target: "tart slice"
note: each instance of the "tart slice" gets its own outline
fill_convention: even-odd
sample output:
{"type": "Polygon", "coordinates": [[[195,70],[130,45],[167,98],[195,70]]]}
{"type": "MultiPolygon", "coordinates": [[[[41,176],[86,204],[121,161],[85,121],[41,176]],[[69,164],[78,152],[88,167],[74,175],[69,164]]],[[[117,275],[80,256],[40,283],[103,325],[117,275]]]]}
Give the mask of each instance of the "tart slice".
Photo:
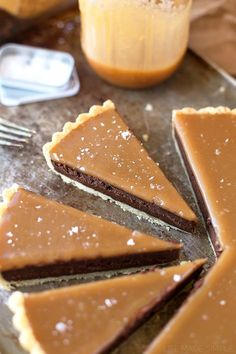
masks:
{"type": "Polygon", "coordinates": [[[212,239],[216,251],[218,255],[223,251],[217,262],[206,276],[201,286],[188,300],[169,324],[147,349],[144,354],[172,354],[179,353],[183,354],[198,353],[235,353],[236,347],[235,315],[236,303],[236,215],[236,171],[235,167],[236,147],[236,109],[231,110],[222,106],[217,108],[209,107],[197,111],[191,108],[186,108],[182,110],[174,111],[173,120],[175,135],[182,156],[212,239]]]}
{"type": "Polygon", "coordinates": [[[191,108],[185,108],[181,110],[174,111],[173,116],[174,133],[182,157],[204,218],[215,249],[217,253],[221,252],[225,246],[235,245],[236,237],[234,232],[236,225],[235,219],[236,213],[236,188],[235,190],[236,176],[236,109],[232,110],[225,107],[220,107],[216,108],[208,107],[197,111],[191,108]]]}
{"type": "Polygon", "coordinates": [[[192,231],[196,222],[196,217],[192,211],[163,173],[156,163],[150,158],[143,146],[132,133],[115,108],[114,104],[110,101],[106,101],[102,106],[93,106],[87,114],[81,114],[74,123],[68,122],[64,127],[63,132],[54,134],[51,142],[46,144],[43,148],[44,155],[50,168],[62,177],[65,182],[71,183],[78,187],[103,198],[114,200],[124,208],[130,210],[139,216],[153,216],[178,228],[188,231],[192,231]]]}
{"type": "Polygon", "coordinates": [[[96,271],[131,267],[135,266],[162,263],[175,259],[178,255],[181,245],[164,241],[154,237],[120,226],[116,224],[45,198],[17,186],[5,191],[4,196],[5,200],[0,209],[0,270],[2,278],[10,282],[14,281],[96,271]]]}
{"type": "Polygon", "coordinates": [[[17,292],[12,295],[9,302],[10,309],[15,313],[13,323],[20,333],[20,344],[32,354],[95,354],[107,353],[125,338],[139,325],[156,310],[160,308],[169,298],[199,273],[204,263],[203,259],[162,270],[155,270],[143,273],[102,281],[54,290],[36,294],[24,294],[17,292]]]}

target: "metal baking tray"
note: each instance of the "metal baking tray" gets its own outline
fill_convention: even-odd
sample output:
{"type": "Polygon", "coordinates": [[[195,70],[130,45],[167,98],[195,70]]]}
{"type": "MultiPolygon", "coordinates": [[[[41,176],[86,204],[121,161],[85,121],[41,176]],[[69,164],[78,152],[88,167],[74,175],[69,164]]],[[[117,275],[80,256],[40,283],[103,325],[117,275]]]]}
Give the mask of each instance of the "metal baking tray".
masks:
{"type": "MultiPolygon", "coordinates": [[[[214,263],[215,257],[183,167],[178,156],[173,142],[171,128],[171,110],[188,106],[198,107],[225,105],[232,108],[236,101],[235,80],[218,72],[207,63],[191,52],[188,52],[181,67],[172,78],[155,88],[141,91],[130,91],[113,87],[105,83],[93,73],[86,63],[81,53],[79,39],[79,21],[77,12],[70,12],[62,17],[48,20],[19,39],[19,43],[31,45],[38,45],[69,52],[76,58],[76,64],[81,80],[81,90],[78,96],[52,101],[13,108],[0,107],[0,116],[13,122],[29,127],[37,132],[31,143],[22,150],[18,150],[0,147],[0,192],[15,182],[51,198],[119,223],[128,227],[138,229],[154,235],[158,235],[166,239],[181,240],[184,244],[184,250],[181,255],[181,260],[191,260],[202,257],[208,257],[208,267],[214,263]],[[74,121],[79,112],[86,112],[91,105],[101,103],[108,98],[112,99],[136,136],[142,140],[142,135],[147,134],[148,138],[144,145],[154,160],[159,162],[162,169],[168,177],[185,197],[188,202],[200,217],[200,221],[196,232],[192,235],[137,219],[134,215],[123,211],[117,206],[81,191],[63,183],[60,178],[52,174],[48,169],[41,152],[43,144],[51,139],[52,133],[61,129],[66,121],[74,121]],[[63,30],[69,25],[70,31],[63,30]]],[[[146,346],[158,333],[160,329],[179,306],[186,294],[178,295],[158,314],[148,321],[132,335],[116,350],[116,354],[141,354],[146,346]]],[[[21,354],[25,353],[19,346],[16,333],[13,329],[11,323],[11,314],[5,304],[9,294],[0,290],[0,354],[21,354]]],[[[35,291],[102,278],[107,278],[118,273],[104,273],[81,276],[74,280],[52,281],[40,286],[29,286],[20,290],[25,291],[35,291]]]]}

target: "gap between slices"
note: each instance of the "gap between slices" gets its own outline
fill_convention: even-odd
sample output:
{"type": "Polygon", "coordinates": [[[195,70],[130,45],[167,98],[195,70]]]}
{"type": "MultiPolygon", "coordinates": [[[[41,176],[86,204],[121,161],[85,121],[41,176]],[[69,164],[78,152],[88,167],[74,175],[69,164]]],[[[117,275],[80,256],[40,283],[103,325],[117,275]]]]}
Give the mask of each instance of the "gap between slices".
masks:
{"type": "Polygon", "coordinates": [[[149,156],[147,152],[130,130],[117,111],[114,104],[110,101],[106,101],[102,106],[93,106],[87,114],[80,114],[74,123],[69,122],[65,124],[62,132],[54,134],[51,142],[44,145],[43,152],[49,166],[53,171],[61,176],[63,180],[89,192],[114,201],[125,208],[133,212],[138,216],[155,217],[175,227],[192,232],[197,220],[195,215],[173,186],[167,179],[158,165],[149,156]]]}
{"type": "Polygon", "coordinates": [[[119,225],[45,198],[39,195],[26,190],[18,186],[14,186],[4,192],[4,202],[0,207],[0,270],[2,280],[10,282],[24,280],[91,272],[96,271],[126,268],[169,262],[177,259],[182,245],[176,243],[164,241],[137,231],[128,229],[119,225]]]}
{"type": "Polygon", "coordinates": [[[181,265],[118,278],[44,292],[36,294],[24,294],[17,292],[12,295],[9,301],[9,307],[14,313],[13,322],[15,327],[20,333],[19,339],[22,346],[32,354],[101,354],[108,353],[155,311],[159,309],[163,304],[189,281],[198,275],[205,261],[199,260],[193,262],[186,262],[181,265]]]}
{"type": "Polygon", "coordinates": [[[235,353],[236,347],[235,317],[236,299],[236,232],[236,171],[235,167],[236,147],[236,109],[231,110],[224,107],[214,108],[210,107],[196,111],[190,107],[174,112],[173,118],[174,132],[178,146],[204,218],[214,247],[219,258],[217,262],[205,278],[201,286],[187,301],[177,314],[145,352],[145,354],[170,354],[179,353],[183,354],[196,353],[235,353]]]}

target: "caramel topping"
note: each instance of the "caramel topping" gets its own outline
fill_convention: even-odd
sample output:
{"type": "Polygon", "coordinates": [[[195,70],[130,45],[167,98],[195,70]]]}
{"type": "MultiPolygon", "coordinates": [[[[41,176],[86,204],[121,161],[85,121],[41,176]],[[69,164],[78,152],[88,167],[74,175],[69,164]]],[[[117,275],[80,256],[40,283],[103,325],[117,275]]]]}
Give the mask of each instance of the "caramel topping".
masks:
{"type": "Polygon", "coordinates": [[[224,250],[217,263],[209,273],[200,289],[190,298],[177,315],[145,353],[150,354],[172,354],[179,353],[183,354],[196,353],[235,353],[236,343],[235,320],[234,316],[236,305],[236,260],[235,256],[236,246],[235,228],[236,224],[235,218],[236,212],[236,174],[235,167],[236,145],[236,111],[223,108],[214,109],[210,108],[197,111],[187,109],[175,112],[174,125],[180,141],[206,204],[218,238],[224,250]]]}
{"type": "Polygon", "coordinates": [[[226,249],[223,253],[216,264],[207,276],[201,288],[193,295],[189,298],[181,309],[152,344],[145,352],[145,354],[179,354],[202,353],[207,354],[220,353],[235,353],[236,344],[235,325],[235,319],[234,315],[236,306],[236,272],[235,249],[226,249]]]}
{"type": "Polygon", "coordinates": [[[85,54],[90,65],[94,70],[98,74],[105,80],[106,80],[112,84],[123,87],[132,88],[144,88],[152,86],[158,84],[167,78],[175,72],[181,63],[186,50],[187,49],[183,48],[183,52],[181,52],[178,58],[169,65],[159,69],[147,70],[136,70],[110,66],[103,63],[98,62],[85,54]]]}
{"type": "Polygon", "coordinates": [[[234,244],[236,245],[236,233],[232,231],[236,229],[236,171],[235,167],[236,145],[236,114],[227,111],[223,112],[220,111],[216,114],[198,112],[198,114],[190,113],[182,113],[177,111],[174,121],[175,127],[182,143],[189,162],[200,189],[211,218],[214,227],[218,237],[222,245],[227,246],[234,244]]]}
{"type": "Polygon", "coordinates": [[[95,259],[98,257],[111,257],[143,253],[156,252],[165,250],[178,249],[180,245],[167,242],[158,239],[126,228],[92,215],[80,211],[48,199],[20,188],[16,188],[7,192],[8,198],[0,211],[1,216],[0,221],[0,270],[4,271],[16,268],[22,268],[29,265],[38,265],[51,264],[59,261],[82,260],[95,259]]]}
{"type": "Polygon", "coordinates": [[[66,127],[63,133],[59,133],[59,139],[50,144],[44,151],[48,149],[51,160],[64,164],[79,170],[88,175],[93,176],[110,184],[147,202],[153,203],[183,218],[190,220],[197,220],[194,214],[172,185],[167,179],[159,167],[149,156],[147,152],[142,145],[133,134],[115,109],[114,105],[109,101],[102,107],[96,106],[92,108],[93,111],[98,109],[98,114],[83,115],[79,117],[77,122],[66,127]],[[85,115],[87,119],[83,119],[85,115]]]}
{"type": "Polygon", "coordinates": [[[21,333],[20,339],[23,346],[32,353],[36,352],[36,347],[42,349],[36,353],[59,354],[88,354],[101,353],[124,335],[130,332],[139,321],[157,307],[198,270],[205,262],[200,260],[193,263],[189,262],[182,265],[136,275],[132,275],[109,280],[103,281],[35,294],[24,295],[20,293],[13,294],[10,300],[10,307],[15,314],[14,319],[14,324],[21,333]]]}

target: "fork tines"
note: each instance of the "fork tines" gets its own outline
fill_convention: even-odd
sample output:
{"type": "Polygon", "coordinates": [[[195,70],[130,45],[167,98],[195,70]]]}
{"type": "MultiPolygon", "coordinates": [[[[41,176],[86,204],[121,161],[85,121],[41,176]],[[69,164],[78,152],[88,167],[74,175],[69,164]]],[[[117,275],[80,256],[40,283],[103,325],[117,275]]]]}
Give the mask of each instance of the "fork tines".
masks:
{"type": "Polygon", "coordinates": [[[2,118],[0,118],[0,145],[16,147],[22,147],[29,142],[29,140],[35,132],[35,131],[29,129],[15,124],[8,121],[2,118]]]}

